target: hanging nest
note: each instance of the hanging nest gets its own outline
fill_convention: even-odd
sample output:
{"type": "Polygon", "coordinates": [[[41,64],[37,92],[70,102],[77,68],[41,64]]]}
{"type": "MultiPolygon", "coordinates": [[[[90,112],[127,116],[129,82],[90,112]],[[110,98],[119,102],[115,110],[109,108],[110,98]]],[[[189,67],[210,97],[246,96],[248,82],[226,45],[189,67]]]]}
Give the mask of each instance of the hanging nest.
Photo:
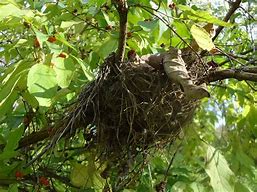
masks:
{"type": "MultiPolygon", "coordinates": [[[[191,121],[195,110],[198,105],[198,101],[194,100],[186,100],[180,85],[173,82],[167,77],[163,70],[157,70],[146,64],[138,64],[131,62],[126,62],[119,65],[115,64],[115,55],[113,54],[107,59],[100,69],[99,74],[95,81],[86,86],[79,96],[76,103],[70,111],[68,115],[68,119],[65,131],[69,130],[72,132],[79,128],[83,128],[86,141],[97,148],[97,152],[110,161],[118,158],[125,157],[129,152],[131,157],[139,151],[143,151],[153,146],[161,146],[170,142],[176,138],[186,124],[191,121]]],[[[196,78],[200,74],[204,74],[204,69],[200,67],[192,67],[187,69],[189,70],[192,78],[196,78]]]]}

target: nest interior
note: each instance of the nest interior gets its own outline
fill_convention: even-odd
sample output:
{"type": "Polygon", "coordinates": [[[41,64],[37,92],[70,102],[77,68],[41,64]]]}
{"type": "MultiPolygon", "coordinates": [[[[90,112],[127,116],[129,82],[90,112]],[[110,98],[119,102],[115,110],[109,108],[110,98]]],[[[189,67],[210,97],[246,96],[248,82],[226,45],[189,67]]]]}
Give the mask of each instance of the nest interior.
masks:
{"type": "MultiPolygon", "coordinates": [[[[111,156],[120,158],[122,153],[127,154],[128,150],[133,153],[139,150],[144,150],[154,145],[172,141],[177,137],[181,130],[192,118],[195,110],[198,105],[198,101],[185,99],[181,86],[168,79],[163,70],[157,70],[146,64],[138,64],[131,62],[125,62],[119,65],[115,63],[115,55],[111,55],[102,66],[95,81],[91,83],[84,88],[79,96],[78,100],[69,113],[69,125],[72,130],[83,127],[85,139],[95,144],[102,154],[104,153],[108,158],[111,156]]],[[[203,69],[196,69],[201,72],[197,72],[192,66],[189,70],[193,79],[198,74],[203,73],[203,69]]]]}

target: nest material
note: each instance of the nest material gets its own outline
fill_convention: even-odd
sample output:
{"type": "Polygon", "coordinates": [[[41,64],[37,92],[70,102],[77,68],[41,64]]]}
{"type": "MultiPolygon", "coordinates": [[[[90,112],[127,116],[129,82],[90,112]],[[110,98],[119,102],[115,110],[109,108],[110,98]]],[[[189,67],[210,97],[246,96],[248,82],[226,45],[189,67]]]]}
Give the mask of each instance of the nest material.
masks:
{"type": "MultiPolygon", "coordinates": [[[[144,150],[155,144],[160,144],[175,139],[183,128],[192,118],[198,102],[194,100],[186,100],[180,86],[178,84],[171,82],[163,71],[157,70],[146,64],[136,64],[129,62],[124,63],[120,65],[115,65],[115,56],[110,56],[100,70],[97,79],[86,87],[81,93],[74,109],[70,114],[72,127],[84,127],[86,140],[92,140],[101,152],[115,157],[120,157],[121,153],[134,152],[139,150],[144,150]]],[[[194,70],[191,74],[197,74],[194,70]]]]}

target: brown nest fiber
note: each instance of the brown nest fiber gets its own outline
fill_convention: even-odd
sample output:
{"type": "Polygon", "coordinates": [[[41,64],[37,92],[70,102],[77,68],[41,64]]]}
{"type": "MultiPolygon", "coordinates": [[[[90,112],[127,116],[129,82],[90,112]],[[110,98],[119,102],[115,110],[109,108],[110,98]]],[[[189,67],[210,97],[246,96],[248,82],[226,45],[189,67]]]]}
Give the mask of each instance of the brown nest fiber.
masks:
{"type": "Polygon", "coordinates": [[[79,96],[78,100],[69,115],[68,127],[72,129],[82,128],[86,131],[84,135],[88,143],[94,144],[101,154],[104,154],[110,161],[110,158],[119,158],[129,152],[136,155],[136,152],[145,150],[152,146],[164,144],[171,141],[177,137],[184,125],[190,121],[197,106],[197,101],[186,100],[180,86],[170,81],[162,70],[156,70],[147,64],[136,64],[128,62],[118,65],[115,64],[115,56],[111,55],[105,62],[101,68],[98,76],[95,81],[86,86],[79,96]]]}

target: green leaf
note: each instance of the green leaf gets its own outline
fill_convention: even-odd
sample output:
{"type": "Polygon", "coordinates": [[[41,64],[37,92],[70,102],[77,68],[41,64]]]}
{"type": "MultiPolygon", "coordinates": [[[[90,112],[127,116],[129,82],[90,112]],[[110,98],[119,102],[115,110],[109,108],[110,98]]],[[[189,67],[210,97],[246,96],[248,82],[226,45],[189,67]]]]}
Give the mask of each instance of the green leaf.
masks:
{"type": "Polygon", "coordinates": [[[18,147],[19,140],[20,140],[22,135],[24,131],[24,127],[23,126],[19,126],[21,127],[15,129],[10,132],[6,140],[7,140],[7,143],[3,151],[0,155],[0,160],[3,160],[11,158],[16,155],[17,155],[18,152],[14,150],[18,147]]]}
{"type": "Polygon", "coordinates": [[[34,29],[34,31],[36,35],[37,39],[39,42],[41,49],[43,44],[43,43],[47,41],[48,37],[48,35],[44,34],[36,29],[34,29]]]}
{"type": "Polygon", "coordinates": [[[105,183],[105,179],[101,178],[101,177],[94,163],[94,162],[89,161],[91,162],[88,162],[88,165],[84,165],[76,163],[73,166],[70,177],[71,181],[74,186],[81,187],[91,188],[92,187],[98,191],[102,189],[103,188],[105,183]]]}
{"type": "Polygon", "coordinates": [[[74,58],[81,67],[85,75],[88,79],[90,81],[92,81],[94,78],[94,76],[91,72],[89,67],[86,67],[82,59],[76,57],[72,55],[69,55],[73,58],[74,58]]]}
{"type": "Polygon", "coordinates": [[[140,21],[139,20],[138,25],[142,27],[143,30],[148,32],[154,30],[157,26],[158,28],[158,20],[153,20],[151,21],[140,21]]]}
{"type": "Polygon", "coordinates": [[[15,88],[17,81],[21,76],[25,76],[27,72],[27,71],[32,65],[32,63],[28,62],[21,61],[16,64],[12,65],[8,70],[6,70],[5,74],[2,76],[5,78],[1,79],[2,84],[0,88],[0,101],[2,100],[9,95],[11,91],[15,88]]]}
{"type": "Polygon", "coordinates": [[[40,106],[50,106],[51,104],[51,98],[54,97],[57,92],[57,85],[56,74],[54,70],[48,66],[41,64],[35,64],[30,70],[28,74],[28,77],[27,84],[29,92],[34,96],[35,96],[38,101],[40,106]]]}
{"type": "Polygon", "coordinates": [[[24,91],[22,91],[21,94],[24,100],[25,99],[33,108],[37,108],[39,105],[39,104],[36,98],[32,95],[26,90],[24,91]]]}
{"type": "Polygon", "coordinates": [[[63,21],[60,26],[61,28],[65,29],[70,27],[74,25],[76,25],[84,22],[82,21],[63,21]]]}
{"type": "Polygon", "coordinates": [[[233,24],[225,22],[211,15],[209,12],[200,10],[195,10],[187,6],[183,5],[177,5],[177,7],[181,10],[186,12],[182,13],[187,17],[192,20],[194,20],[198,22],[204,22],[211,23],[226,27],[230,27],[234,25],[233,24]]]}
{"type": "Polygon", "coordinates": [[[203,28],[195,25],[192,25],[191,29],[190,30],[194,39],[195,39],[197,43],[202,49],[210,51],[211,50],[214,48],[215,48],[215,46],[212,41],[210,34],[203,28]]]}
{"type": "Polygon", "coordinates": [[[251,192],[253,191],[249,189],[249,188],[242,184],[238,182],[237,182],[235,186],[235,191],[233,192],[251,192]]]}
{"type": "Polygon", "coordinates": [[[19,191],[18,188],[18,184],[17,183],[15,184],[11,184],[8,189],[8,192],[18,192],[19,191]]]}
{"type": "Polygon", "coordinates": [[[99,56],[103,59],[105,59],[109,54],[117,49],[118,45],[118,39],[114,38],[111,38],[111,37],[107,39],[98,50],[97,52],[99,56]]]}
{"type": "Polygon", "coordinates": [[[174,27],[175,25],[176,31],[179,35],[180,36],[184,38],[188,38],[186,39],[190,38],[190,33],[188,28],[185,23],[181,22],[178,20],[176,21],[173,22],[174,27]]]}
{"type": "Polygon", "coordinates": [[[20,17],[26,14],[26,11],[24,10],[22,10],[13,4],[3,4],[5,5],[0,5],[0,21],[9,16],[18,17],[20,17]]]}
{"type": "Polygon", "coordinates": [[[208,175],[209,175],[212,188],[213,188],[214,192],[234,192],[234,186],[232,180],[234,176],[233,172],[230,169],[226,160],[222,154],[213,147],[209,146],[207,150],[207,154],[206,159],[208,164],[206,165],[205,170],[208,175]]]}
{"type": "Polygon", "coordinates": [[[56,39],[65,45],[71,48],[75,51],[77,52],[77,50],[65,39],[65,35],[63,33],[59,33],[55,35],[56,39]]]}
{"type": "MultiPolygon", "coordinates": [[[[11,90],[10,94],[3,100],[0,103],[0,117],[4,116],[4,115],[8,114],[8,112],[12,110],[14,102],[16,101],[18,97],[18,93],[15,91],[11,90]]],[[[16,84],[18,82],[17,80],[16,84]]]]}
{"type": "Polygon", "coordinates": [[[58,85],[62,88],[67,88],[69,85],[72,79],[75,69],[74,63],[72,59],[70,58],[64,59],[66,58],[57,57],[52,59],[52,63],[54,63],[54,68],[53,68],[56,73],[57,77],[56,75],[58,85]]]}

